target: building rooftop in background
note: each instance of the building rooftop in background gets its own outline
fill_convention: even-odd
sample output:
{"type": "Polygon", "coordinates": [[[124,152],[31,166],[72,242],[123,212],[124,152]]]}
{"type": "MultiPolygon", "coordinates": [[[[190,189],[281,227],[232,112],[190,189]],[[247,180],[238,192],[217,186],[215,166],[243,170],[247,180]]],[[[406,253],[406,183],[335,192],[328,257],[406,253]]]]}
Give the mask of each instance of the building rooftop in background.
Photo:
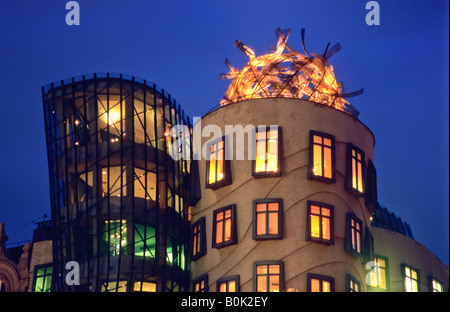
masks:
{"type": "Polygon", "coordinates": [[[375,214],[373,215],[372,226],[386,229],[392,231],[400,233],[410,238],[415,239],[411,229],[410,225],[404,221],[399,217],[380,204],[378,204],[378,208],[375,214]]]}

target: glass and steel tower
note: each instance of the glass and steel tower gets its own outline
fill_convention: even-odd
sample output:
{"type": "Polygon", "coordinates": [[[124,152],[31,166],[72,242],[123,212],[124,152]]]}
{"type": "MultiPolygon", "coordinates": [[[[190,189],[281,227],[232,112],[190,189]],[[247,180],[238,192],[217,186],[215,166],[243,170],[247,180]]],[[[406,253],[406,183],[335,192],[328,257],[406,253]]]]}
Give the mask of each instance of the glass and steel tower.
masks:
{"type": "Polygon", "coordinates": [[[54,258],[54,291],[187,291],[189,286],[189,246],[190,230],[188,217],[190,161],[182,158],[171,157],[174,152],[190,153],[190,142],[182,141],[173,150],[172,143],[178,138],[171,127],[182,125],[190,133],[191,126],[188,118],[172,98],[162,90],[144,80],[112,74],[92,74],[51,84],[42,88],[49,169],[52,221],[54,230],[53,248],[54,258]],[[70,261],[77,261],[80,266],[80,286],[69,286],[65,281],[66,264],[70,261]]]}

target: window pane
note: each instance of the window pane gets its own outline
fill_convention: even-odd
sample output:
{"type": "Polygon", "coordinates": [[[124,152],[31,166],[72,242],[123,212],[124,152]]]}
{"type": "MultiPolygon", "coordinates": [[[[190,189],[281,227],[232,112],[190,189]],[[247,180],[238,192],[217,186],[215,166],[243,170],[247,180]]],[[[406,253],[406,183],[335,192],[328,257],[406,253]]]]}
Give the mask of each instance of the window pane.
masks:
{"type": "Polygon", "coordinates": [[[328,240],[332,239],[331,238],[330,231],[330,219],[325,217],[322,217],[322,238],[328,240]]]}
{"type": "Polygon", "coordinates": [[[258,276],[257,279],[257,292],[266,292],[267,288],[266,290],[267,285],[266,280],[268,278],[264,275],[262,276],[258,276]]]}
{"type": "Polygon", "coordinates": [[[228,291],[231,292],[235,292],[236,290],[236,283],[233,279],[232,281],[229,281],[228,284],[228,289],[229,287],[228,291]]]}
{"type": "Polygon", "coordinates": [[[322,176],[322,147],[319,145],[314,145],[313,150],[313,161],[314,165],[313,170],[313,174],[317,176],[322,176]]]}
{"type": "Polygon", "coordinates": [[[277,165],[278,167],[277,150],[277,141],[275,140],[269,140],[268,143],[268,156],[269,158],[267,164],[267,171],[274,172],[275,172],[278,170],[277,165]]]}
{"type": "Polygon", "coordinates": [[[267,265],[261,265],[257,266],[257,275],[263,274],[267,274],[267,265]]]}
{"type": "Polygon", "coordinates": [[[216,182],[216,157],[215,153],[211,153],[210,155],[209,168],[209,176],[208,181],[210,184],[216,182]]]}
{"type": "Polygon", "coordinates": [[[280,266],[278,265],[269,265],[269,274],[275,274],[280,273],[280,266]]]}
{"type": "Polygon", "coordinates": [[[316,238],[320,238],[320,222],[319,224],[320,217],[316,215],[311,215],[311,236],[316,238]]]}
{"type": "Polygon", "coordinates": [[[230,241],[231,239],[231,219],[226,219],[225,222],[225,226],[224,241],[230,241]]]}
{"type": "Polygon", "coordinates": [[[222,282],[224,283],[220,283],[219,288],[219,292],[224,292],[228,291],[226,289],[226,282],[222,282]]]}
{"type": "Polygon", "coordinates": [[[352,187],[355,189],[357,189],[357,180],[356,165],[356,161],[353,157],[352,159],[352,187]]]}
{"type": "Polygon", "coordinates": [[[320,281],[321,280],[312,278],[310,281],[311,285],[311,292],[320,292],[320,281]]]}
{"type": "Polygon", "coordinates": [[[223,239],[223,221],[220,221],[216,223],[216,242],[217,244],[222,243],[223,239]]]}
{"type": "Polygon", "coordinates": [[[322,144],[322,137],[320,136],[314,135],[313,138],[313,142],[315,143],[322,144]]]}
{"type": "Polygon", "coordinates": [[[257,213],[257,235],[262,235],[266,234],[266,214],[264,213],[257,213]]]}
{"type": "Polygon", "coordinates": [[[331,292],[330,283],[329,281],[322,281],[322,292],[331,292]]]}
{"type": "Polygon", "coordinates": [[[362,170],[362,163],[360,162],[358,162],[358,190],[359,192],[363,192],[363,187],[362,170]]]}
{"type": "Polygon", "coordinates": [[[270,275],[269,279],[270,283],[269,287],[270,287],[269,291],[272,292],[279,292],[279,275],[270,275]]]}
{"type": "Polygon", "coordinates": [[[256,144],[256,155],[255,168],[255,172],[264,172],[266,169],[266,164],[265,166],[266,160],[266,145],[265,141],[257,141],[256,144]]]}
{"type": "Polygon", "coordinates": [[[278,234],[278,212],[270,212],[269,215],[269,219],[268,234],[278,234]]]}
{"type": "Polygon", "coordinates": [[[332,163],[331,148],[327,148],[329,147],[325,148],[324,149],[324,177],[332,179],[332,163]]]}

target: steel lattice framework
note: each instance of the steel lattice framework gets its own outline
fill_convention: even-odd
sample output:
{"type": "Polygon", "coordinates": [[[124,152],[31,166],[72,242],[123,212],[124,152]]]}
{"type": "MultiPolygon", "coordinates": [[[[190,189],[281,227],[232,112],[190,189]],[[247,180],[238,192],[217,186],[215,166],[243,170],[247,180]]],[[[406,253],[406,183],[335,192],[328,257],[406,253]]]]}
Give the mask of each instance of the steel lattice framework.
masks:
{"type": "Polygon", "coordinates": [[[327,60],[342,48],[339,43],[330,48],[328,43],[325,51],[322,55],[306,52],[304,41],[304,29],[302,29],[302,42],[305,54],[300,53],[291,48],[287,43],[290,31],[278,28],[275,33],[278,40],[276,47],[272,47],[267,54],[256,57],[254,51],[237,39],[234,45],[249,58],[248,64],[241,69],[235,69],[227,58],[225,62],[230,72],[221,75],[221,79],[232,79],[229,87],[220,103],[222,106],[245,100],[263,98],[271,98],[278,97],[303,99],[329,106],[357,117],[359,112],[344,99],[363,93],[362,89],[352,93],[345,94],[342,83],[336,81],[332,66],[327,60]]]}

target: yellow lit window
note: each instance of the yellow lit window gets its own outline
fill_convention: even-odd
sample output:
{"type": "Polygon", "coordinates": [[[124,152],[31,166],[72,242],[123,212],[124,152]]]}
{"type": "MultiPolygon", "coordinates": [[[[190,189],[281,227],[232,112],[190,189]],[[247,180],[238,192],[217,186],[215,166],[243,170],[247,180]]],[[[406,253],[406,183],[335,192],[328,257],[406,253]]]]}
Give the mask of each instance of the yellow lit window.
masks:
{"type": "Polygon", "coordinates": [[[433,278],[431,278],[431,282],[432,292],[441,292],[445,291],[443,289],[443,284],[435,279],[433,278]]]}
{"type": "Polygon", "coordinates": [[[404,279],[404,287],[406,292],[418,292],[419,290],[419,275],[418,270],[414,269],[411,267],[404,265],[403,269],[404,279]]]}
{"type": "Polygon", "coordinates": [[[193,291],[196,292],[207,292],[208,290],[208,275],[203,275],[203,276],[193,281],[193,291]]]}
{"type": "Polygon", "coordinates": [[[254,162],[253,171],[254,174],[263,173],[273,173],[280,174],[279,161],[279,128],[271,126],[265,130],[256,132],[256,158],[254,162]]]}
{"type": "Polygon", "coordinates": [[[334,182],[334,137],[330,135],[324,134],[319,132],[311,131],[311,145],[309,174],[309,178],[321,181],[328,182],[334,182]]]}
{"type": "Polygon", "coordinates": [[[364,169],[365,171],[365,164],[364,153],[353,145],[349,144],[349,149],[348,153],[349,161],[347,165],[348,166],[347,171],[348,176],[347,177],[347,186],[346,184],[347,189],[354,193],[359,194],[364,194],[365,190],[364,180],[365,176],[364,169]]]}
{"type": "Polygon", "coordinates": [[[217,291],[220,292],[237,292],[238,290],[239,284],[238,286],[239,281],[239,277],[237,276],[232,276],[234,277],[230,277],[223,279],[222,279],[217,282],[217,291]]]}
{"type": "Polygon", "coordinates": [[[310,201],[308,204],[309,218],[308,222],[309,230],[309,239],[320,242],[327,243],[332,243],[333,239],[333,231],[332,229],[333,225],[332,206],[310,201]]]}
{"type": "Polygon", "coordinates": [[[209,156],[209,168],[208,183],[211,184],[215,183],[224,179],[224,142],[223,140],[219,141],[210,145],[209,156]]]}
{"type": "Polygon", "coordinates": [[[334,279],[331,277],[313,274],[308,274],[308,291],[313,292],[333,292],[334,290],[334,279]]]}
{"type": "Polygon", "coordinates": [[[150,282],[135,282],[134,285],[134,289],[132,289],[136,292],[156,292],[156,283],[150,282]]]}
{"type": "Polygon", "coordinates": [[[267,264],[257,264],[255,272],[256,272],[256,292],[281,292],[282,273],[282,269],[281,264],[267,264]]]}
{"type": "Polygon", "coordinates": [[[376,287],[383,290],[387,290],[387,263],[385,259],[379,257],[375,257],[374,260],[374,265],[373,269],[369,272],[370,284],[370,286],[375,287],[376,287]]]}

